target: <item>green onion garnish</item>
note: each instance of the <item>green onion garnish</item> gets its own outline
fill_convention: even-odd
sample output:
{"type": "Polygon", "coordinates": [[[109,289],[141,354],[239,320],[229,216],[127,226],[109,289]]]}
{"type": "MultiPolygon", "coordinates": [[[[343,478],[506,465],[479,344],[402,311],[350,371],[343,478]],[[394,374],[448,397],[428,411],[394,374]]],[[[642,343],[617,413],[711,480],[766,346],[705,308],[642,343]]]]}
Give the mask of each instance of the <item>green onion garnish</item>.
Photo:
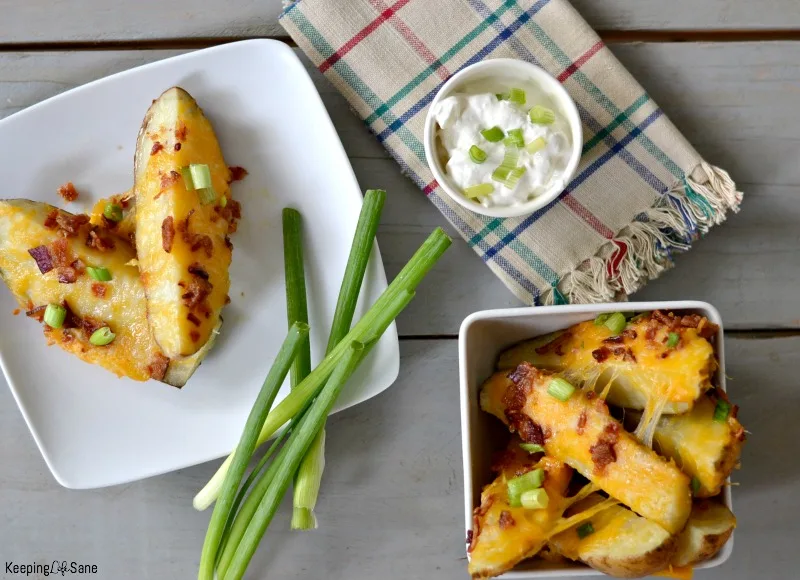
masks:
{"type": "Polygon", "coordinates": [[[612,313],[602,313],[597,316],[594,320],[594,325],[599,327],[600,326],[604,326],[607,320],[608,320],[612,313]]]}
{"type": "Polygon", "coordinates": [[[206,164],[190,164],[188,168],[191,179],[193,185],[193,189],[197,189],[212,188],[212,183],[211,174],[209,166],[206,164]]]}
{"type": "Polygon", "coordinates": [[[508,188],[513,189],[517,184],[519,180],[526,171],[526,167],[521,167],[511,168],[501,165],[492,174],[492,179],[499,182],[508,188]]]}
{"type": "Polygon", "coordinates": [[[217,197],[216,193],[213,188],[209,187],[207,188],[201,188],[197,190],[199,199],[202,205],[208,205],[213,203],[216,201],[217,197]]]}
{"type": "Polygon", "coordinates": [[[184,182],[185,187],[187,191],[192,191],[196,189],[193,182],[192,176],[188,165],[180,169],[180,171],[184,182]]]}
{"type": "Polygon", "coordinates": [[[111,331],[109,327],[105,326],[98,329],[92,334],[89,340],[92,345],[99,346],[105,346],[111,343],[115,339],[116,335],[111,331]]]}
{"type": "Polygon", "coordinates": [[[521,148],[525,145],[524,140],[523,134],[521,129],[513,129],[508,131],[508,138],[503,142],[507,145],[512,144],[517,147],[521,148]]]}
{"type": "Polygon", "coordinates": [[[586,523],[578,527],[576,531],[579,538],[583,539],[590,535],[594,533],[595,531],[591,522],[586,522],[586,523]]]}
{"type": "Polygon", "coordinates": [[[224,209],[227,205],[228,202],[227,197],[228,196],[221,196],[219,202],[220,207],[224,209]]]}
{"type": "Polygon", "coordinates": [[[691,482],[691,488],[692,494],[693,496],[697,496],[701,488],[701,484],[698,478],[696,477],[692,477],[691,482]]]}
{"type": "Polygon", "coordinates": [[[481,135],[489,142],[500,142],[506,136],[502,129],[497,126],[487,129],[481,130],[481,135]]]}
{"type": "Polygon", "coordinates": [[[508,480],[507,487],[509,501],[509,505],[513,507],[521,507],[521,496],[524,492],[535,489],[540,488],[545,478],[545,474],[543,469],[539,468],[528,472],[520,476],[508,480]]]}
{"type": "Polygon", "coordinates": [[[538,444],[528,443],[521,443],[519,447],[531,454],[540,453],[546,452],[543,446],[538,444]]]}
{"type": "Polygon", "coordinates": [[[509,99],[510,95],[507,93],[496,93],[495,95],[498,101],[507,100],[509,99]]]}
{"type": "Polygon", "coordinates": [[[66,317],[66,308],[60,305],[51,303],[47,305],[43,318],[45,323],[52,328],[57,329],[62,327],[66,317]]]}
{"type": "Polygon", "coordinates": [[[542,137],[540,137],[528,143],[525,147],[526,151],[530,154],[534,154],[544,149],[547,145],[547,141],[542,137]]]}
{"type": "Polygon", "coordinates": [[[555,113],[550,109],[536,104],[529,112],[529,118],[531,122],[538,124],[548,125],[553,123],[555,120],[555,113]]]}
{"type": "Polygon", "coordinates": [[[476,145],[472,145],[469,150],[469,154],[470,158],[473,162],[477,164],[481,164],[486,161],[487,157],[487,153],[476,145]]]}
{"type": "Polygon", "coordinates": [[[570,399],[576,389],[572,384],[561,378],[557,377],[552,379],[547,391],[550,395],[563,402],[565,402],[570,399]]]}
{"type": "Polygon", "coordinates": [[[680,341],[680,337],[679,333],[671,332],[668,334],[667,347],[672,348],[676,347],[680,341]]]}
{"type": "MultiPolygon", "coordinates": [[[[308,315],[306,285],[304,267],[302,237],[302,219],[300,214],[296,209],[284,208],[282,214],[284,265],[287,314],[289,329],[296,323],[308,325],[308,315]]],[[[303,341],[290,368],[290,384],[292,388],[301,382],[311,371],[311,362],[310,341],[303,341]]]]}
{"type": "Polygon", "coordinates": [[[526,102],[526,94],[524,90],[517,88],[511,88],[509,92],[509,101],[516,104],[520,105],[524,105],[526,102]]]}
{"type": "Polygon", "coordinates": [[[87,266],[86,269],[91,278],[97,281],[106,282],[112,280],[112,277],[110,272],[107,268],[103,267],[95,267],[87,266]]]}
{"type": "Polygon", "coordinates": [[[611,314],[604,323],[607,328],[611,331],[613,335],[617,335],[621,333],[625,328],[627,323],[623,314],[619,312],[614,312],[616,313],[611,314]]]}
{"type": "Polygon", "coordinates": [[[728,402],[723,400],[719,400],[716,405],[714,412],[713,419],[714,421],[723,423],[726,422],[730,414],[731,406],[728,402]]]}
{"type": "Polygon", "coordinates": [[[544,509],[548,507],[549,503],[549,497],[544,489],[540,488],[523,492],[520,499],[522,507],[529,509],[544,509]]]}
{"type": "Polygon", "coordinates": [[[482,183],[477,185],[468,187],[464,189],[464,193],[467,198],[473,199],[484,196],[488,195],[494,192],[495,187],[491,184],[486,183],[482,183]]]}
{"type": "Polygon", "coordinates": [[[105,218],[113,222],[118,222],[122,221],[123,217],[123,211],[122,207],[116,204],[109,203],[104,207],[103,214],[105,218]]]}

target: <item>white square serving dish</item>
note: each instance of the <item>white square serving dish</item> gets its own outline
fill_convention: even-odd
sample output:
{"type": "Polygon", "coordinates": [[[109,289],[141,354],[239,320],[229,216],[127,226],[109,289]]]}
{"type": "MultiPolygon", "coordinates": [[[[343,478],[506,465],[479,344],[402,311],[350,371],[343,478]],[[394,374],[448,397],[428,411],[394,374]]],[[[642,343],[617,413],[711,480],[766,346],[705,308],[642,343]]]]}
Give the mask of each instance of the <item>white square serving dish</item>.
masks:
{"type": "MultiPolygon", "coordinates": [[[[719,326],[715,347],[719,363],[715,384],[726,390],[723,328],[720,314],[711,304],[698,301],[664,301],[537,307],[490,310],[473,313],[464,320],[460,328],[459,347],[460,389],[465,506],[465,531],[472,530],[473,510],[479,506],[481,489],[492,480],[490,467],[492,454],[502,447],[503,437],[507,437],[507,430],[495,418],[480,410],[478,393],[481,385],[494,371],[497,358],[503,350],[521,341],[568,327],[579,322],[592,319],[604,312],[635,312],[660,310],[701,314],[719,326]]],[[[581,564],[557,565],[544,562],[526,561],[500,577],[514,580],[560,577],[603,576],[600,572],[581,564]]],[[[697,565],[695,569],[713,568],[722,564],[732,555],[733,541],[732,537],[714,558],[697,565]]],[[[730,485],[726,486],[723,495],[725,505],[733,511],[730,485]]]]}

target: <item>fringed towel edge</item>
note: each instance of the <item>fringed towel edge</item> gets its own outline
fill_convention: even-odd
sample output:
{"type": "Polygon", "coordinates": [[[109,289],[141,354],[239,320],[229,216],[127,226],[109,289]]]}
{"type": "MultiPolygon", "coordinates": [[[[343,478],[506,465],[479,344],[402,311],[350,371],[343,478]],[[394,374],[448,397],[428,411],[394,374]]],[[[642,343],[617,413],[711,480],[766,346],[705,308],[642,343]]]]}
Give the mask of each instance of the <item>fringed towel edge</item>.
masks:
{"type": "Polygon", "coordinates": [[[545,304],[592,303],[626,300],[629,295],[673,266],[673,255],[688,250],[692,242],[705,234],[713,226],[724,222],[729,212],[738,213],[743,195],[726,171],[702,161],[684,180],[675,183],[652,208],[638,215],[633,222],[618,232],[617,236],[605,243],[595,255],[561,277],[558,283],[542,293],[541,302],[545,304]]]}

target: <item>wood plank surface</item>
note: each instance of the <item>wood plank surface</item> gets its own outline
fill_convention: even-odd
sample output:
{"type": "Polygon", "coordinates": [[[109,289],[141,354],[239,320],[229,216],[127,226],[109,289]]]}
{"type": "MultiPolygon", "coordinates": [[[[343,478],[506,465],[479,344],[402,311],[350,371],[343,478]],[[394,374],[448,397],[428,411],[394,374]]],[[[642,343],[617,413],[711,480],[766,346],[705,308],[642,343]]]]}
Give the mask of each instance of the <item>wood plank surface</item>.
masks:
{"type": "MultiPolygon", "coordinates": [[[[0,44],[17,43],[154,40],[193,38],[216,38],[282,36],[286,35],[277,20],[281,10],[281,0],[233,0],[223,3],[211,3],[199,9],[197,3],[189,0],[140,0],[136,2],[121,0],[0,0],[0,44]]],[[[573,0],[573,4],[595,28],[602,30],[665,30],[742,29],[753,30],[797,28],[800,18],[800,5],[793,0],[763,0],[756,2],[741,0],[670,0],[573,0]]]]}
{"type": "MultiPolygon", "coordinates": [[[[634,299],[668,299],[693,298],[706,300],[718,306],[729,328],[800,328],[800,295],[793,290],[800,281],[800,238],[796,225],[800,219],[800,118],[795,114],[800,77],[800,42],[774,43],[688,44],[645,44],[618,46],[613,49],[708,160],[729,170],[747,195],[742,212],[698,242],[691,251],[677,259],[678,267],[647,286],[634,299]]],[[[447,223],[419,192],[351,112],[346,102],[316,70],[310,72],[336,125],[362,187],[384,187],[390,194],[379,236],[387,271],[392,277],[433,227],[447,223]]],[[[462,319],[472,311],[520,304],[460,238],[419,291],[419,297],[399,320],[401,335],[439,335],[456,333],[462,319]]],[[[0,118],[60,92],[108,74],[173,55],[181,51],[92,51],[76,52],[0,54],[0,118]]]]}
{"type": "MultiPolygon", "coordinates": [[[[402,372],[397,384],[379,397],[334,416],[329,423],[327,465],[318,508],[322,528],[312,533],[288,533],[289,505],[284,503],[250,567],[249,579],[429,578],[439,580],[466,578],[457,352],[455,340],[401,342],[402,372]]],[[[7,442],[2,457],[5,467],[0,474],[0,534],[5,562],[27,563],[66,560],[99,565],[97,579],[156,580],[194,577],[209,514],[194,512],[190,499],[218,465],[218,461],[132,484],[81,493],[60,488],[47,470],[7,389],[0,387],[0,436],[7,442]]],[[[795,544],[800,505],[796,491],[800,483],[800,469],[792,443],[800,437],[800,395],[795,388],[795,361],[800,338],[768,340],[727,340],[729,390],[733,401],[741,406],[740,420],[752,434],[743,454],[743,469],[735,474],[734,507],[738,520],[733,558],[721,568],[697,573],[697,580],[793,579],[797,563],[795,544]]]]}

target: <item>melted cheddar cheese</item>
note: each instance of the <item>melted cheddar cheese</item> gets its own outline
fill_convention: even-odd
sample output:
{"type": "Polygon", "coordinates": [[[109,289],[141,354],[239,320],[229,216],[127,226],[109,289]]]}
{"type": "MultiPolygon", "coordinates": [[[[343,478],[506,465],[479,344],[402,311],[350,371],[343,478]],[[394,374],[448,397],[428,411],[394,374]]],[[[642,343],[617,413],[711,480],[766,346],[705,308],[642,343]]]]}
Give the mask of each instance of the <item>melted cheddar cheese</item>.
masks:
{"type": "Polygon", "coordinates": [[[231,261],[231,248],[227,238],[230,223],[220,213],[221,198],[230,203],[230,173],[211,125],[194,99],[182,89],[172,88],[165,92],[150,108],[141,131],[137,148],[134,191],[135,195],[136,247],[147,298],[148,316],[155,340],[169,357],[189,356],[198,351],[209,339],[220,318],[221,311],[226,302],[230,283],[228,271],[231,261]],[[217,201],[203,206],[196,191],[188,190],[180,171],[191,164],[208,164],[217,201]],[[198,284],[210,288],[200,304],[191,304],[191,296],[198,284]],[[202,237],[208,238],[205,244],[198,244],[202,237]]]}
{"type": "Polygon", "coordinates": [[[710,377],[717,368],[712,343],[700,336],[698,328],[680,328],[674,330],[681,337],[677,347],[666,346],[671,328],[647,317],[628,323],[627,330],[616,338],[605,325],[597,326],[591,321],[582,322],[566,330],[547,337],[524,342],[504,352],[498,361],[498,369],[512,369],[526,361],[537,367],[562,372],[573,384],[583,384],[604,394],[609,402],[618,406],[635,409],[648,409],[650,415],[660,415],[659,409],[666,413],[681,413],[689,410],[699,396],[711,386],[710,377]]]}
{"type": "Polygon", "coordinates": [[[536,462],[525,452],[519,449],[518,440],[514,438],[506,454],[511,459],[505,463],[498,477],[484,489],[481,495],[481,506],[475,510],[473,529],[473,540],[470,547],[469,573],[475,578],[486,578],[499,575],[509,570],[521,561],[534,555],[545,546],[551,530],[557,524],[566,506],[564,497],[573,471],[561,462],[545,457],[536,462]],[[535,510],[510,506],[508,500],[507,481],[535,468],[545,469],[546,476],[542,486],[549,495],[548,508],[535,510]]]}
{"type": "Polygon", "coordinates": [[[523,399],[522,407],[515,411],[522,415],[520,424],[511,426],[517,430],[525,426],[525,417],[544,432],[544,445],[547,455],[567,463],[600,488],[639,514],[659,524],[670,533],[676,533],[684,526],[691,509],[691,497],[688,477],[679,470],[675,464],[660,457],[622,429],[618,422],[609,415],[608,408],[600,398],[590,400],[584,392],[577,391],[564,403],[546,392],[554,376],[523,363],[515,372],[517,383],[508,378],[508,373],[496,373],[481,387],[480,400],[481,408],[499,418],[507,424],[511,401],[523,399]],[[610,436],[613,443],[604,443],[610,436]]]}

